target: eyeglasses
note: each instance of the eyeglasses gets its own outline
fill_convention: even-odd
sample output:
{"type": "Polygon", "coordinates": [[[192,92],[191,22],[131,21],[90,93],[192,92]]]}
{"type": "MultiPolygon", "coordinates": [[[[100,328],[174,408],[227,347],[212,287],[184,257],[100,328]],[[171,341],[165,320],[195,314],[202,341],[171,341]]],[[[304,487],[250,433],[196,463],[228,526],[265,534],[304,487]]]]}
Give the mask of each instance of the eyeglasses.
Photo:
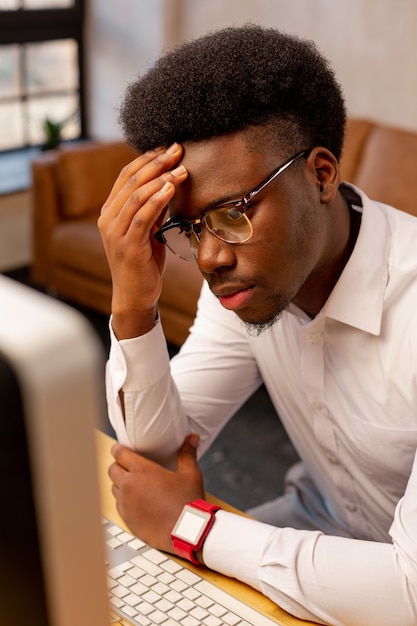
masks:
{"type": "Polygon", "coordinates": [[[240,244],[249,240],[253,233],[253,227],[246,213],[250,207],[255,196],[259,193],[297,160],[307,155],[309,151],[305,150],[298,153],[286,161],[276,169],[265,179],[240,199],[225,202],[207,211],[199,218],[191,220],[178,218],[174,216],[170,217],[160,229],[154,235],[157,240],[166,245],[175,255],[184,260],[195,260],[198,256],[202,225],[206,227],[209,232],[222,241],[231,244],[240,244]]]}

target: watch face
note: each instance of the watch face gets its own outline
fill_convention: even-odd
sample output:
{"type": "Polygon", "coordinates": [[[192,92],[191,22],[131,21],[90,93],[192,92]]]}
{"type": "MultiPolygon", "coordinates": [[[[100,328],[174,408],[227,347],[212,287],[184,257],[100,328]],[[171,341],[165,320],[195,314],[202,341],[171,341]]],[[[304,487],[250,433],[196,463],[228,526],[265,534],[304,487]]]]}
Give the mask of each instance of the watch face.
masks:
{"type": "Polygon", "coordinates": [[[183,510],[172,532],[173,535],[193,545],[197,545],[211,517],[210,513],[204,511],[198,510],[193,507],[186,505],[183,510]]]}

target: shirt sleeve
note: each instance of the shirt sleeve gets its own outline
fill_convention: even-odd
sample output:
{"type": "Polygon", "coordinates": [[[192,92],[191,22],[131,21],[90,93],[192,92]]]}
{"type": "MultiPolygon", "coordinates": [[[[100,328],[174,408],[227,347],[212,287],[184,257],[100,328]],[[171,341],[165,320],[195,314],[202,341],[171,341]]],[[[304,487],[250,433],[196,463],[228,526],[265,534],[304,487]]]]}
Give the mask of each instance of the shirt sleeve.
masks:
{"type": "Polygon", "coordinates": [[[207,288],[202,295],[203,305],[199,304],[197,317],[190,334],[179,354],[170,361],[161,324],[157,323],[149,333],[140,337],[118,342],[110,327],[111,348],[106,370],[106,384],[109,419],[120,442],[170,467],[174,466],[177,451],[187,434],[194,432],[200,435],[199,458],[205,452],[228,420],[261,383],[260,375],[245,334],[239,322],[219,305],[207,288]]]}
{"type": "Polygon", "coordinates": [[[177,451],[188,431],[187,420],[183,410],[176,387],[171,377],[169,359],[165,339],[159,323],[147,334],[137,338],[118,341],[113,333],[110,322],[111,347],[109,359],[106,368],[106,388],[109,419],[119,442],[152,458],[167,466],[174,466],[177,451]]]}
{"type": "Polygon", "coordinates": [[[415,626],[417,618],[417,502],[415,495],[417,489],[417,460],[415,460],[413,470],[404,496],[397,505],[394,520],[391,528],[392,544],[325,535],[321,532],[296,530],[289,528],[277,528],[221,510],[216,515],[216,521],[204,545],[203,557],[207,566],[226,575],[234,577],[254,587],[290,613],[300,618],[334,626],[391,626],[396,623],[405,626],[415,626]]]}

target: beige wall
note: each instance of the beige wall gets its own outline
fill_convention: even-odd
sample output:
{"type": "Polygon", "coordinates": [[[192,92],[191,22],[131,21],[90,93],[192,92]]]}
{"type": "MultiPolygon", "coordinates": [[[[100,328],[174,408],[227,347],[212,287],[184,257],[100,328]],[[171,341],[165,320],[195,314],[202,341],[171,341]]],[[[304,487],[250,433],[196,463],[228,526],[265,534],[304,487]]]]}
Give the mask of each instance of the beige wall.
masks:
{"type": "Polygon", "coordinates": [[[164,47],[219,27],[251,21],[275,27],[313,39],[331,61],[344,88],[349,112],[356,115],[367,116],[391,124],[417,130],[417,45],[415,36],[417,25],[417,0],[119,0],[91,0],[91,13],[88,27],[87,52],[91,59],[89,70],[90,84],[90,121],[93,134],[98,137],[118,136],[119,132],[116,121],[118,107],[127,83],[144,71],[164,47]]]}
{"type": "Polygon", "coordinates": [[[89,0],[85,42],[85,53],[87,64],[87,105],[89,121],[89,129],[91,136],[103,139],[108,139],[119,135],[117,123],[117,113],[126,85],[150,65],[159,54],[163,47],[165,38],[164,23],[164,0],[89,0]]]}

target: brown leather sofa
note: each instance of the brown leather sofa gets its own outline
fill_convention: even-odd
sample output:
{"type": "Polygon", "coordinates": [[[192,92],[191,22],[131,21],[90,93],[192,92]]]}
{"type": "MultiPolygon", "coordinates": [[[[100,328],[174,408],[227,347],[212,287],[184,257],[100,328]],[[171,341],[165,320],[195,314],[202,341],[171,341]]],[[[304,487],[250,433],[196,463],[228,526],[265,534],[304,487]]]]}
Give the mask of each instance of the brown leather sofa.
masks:
{"type": "MultiPolygon", "coordinates": [[[[133,151],[122,142],[101,143],[85,142],[41,154],[32,164],[33,200],[33,250],[32,277],[35,283],[69,301],[105,314],[110,312],[112,287],[110,272],[97,226],[98,215],[122,167],[135,157],[133,151]]],[[[168,259],[159,306],[161,319],[167,339],[171,344],[180,345],[185,339],[195,313],[196,302],[203,278],[194,263],[183,261],[168,253],[168,259]]]]}
{"type": "MultiPolygon", "coordinates": [[[[43,154],[33,161],[33,260],[32,273],[34,281],[70,301],[108,315],[111,303],[111,277],[96,223],[99,212],[120,170],[135,155],[123,142],[102,143],[86,142],[43,154]]],[[[417,215],[417,133],[387,127],[367,120],[351,119],[348,124],[345,148],[341,166],[343,179],[359,186],[371,197],[417,215]]],[[[159,305],[161,318],[167,341],[180,346],[186,337],[194,316],[202,279],[195,263],[183,261],[168,253],[162,293],[159,305]]]]}

